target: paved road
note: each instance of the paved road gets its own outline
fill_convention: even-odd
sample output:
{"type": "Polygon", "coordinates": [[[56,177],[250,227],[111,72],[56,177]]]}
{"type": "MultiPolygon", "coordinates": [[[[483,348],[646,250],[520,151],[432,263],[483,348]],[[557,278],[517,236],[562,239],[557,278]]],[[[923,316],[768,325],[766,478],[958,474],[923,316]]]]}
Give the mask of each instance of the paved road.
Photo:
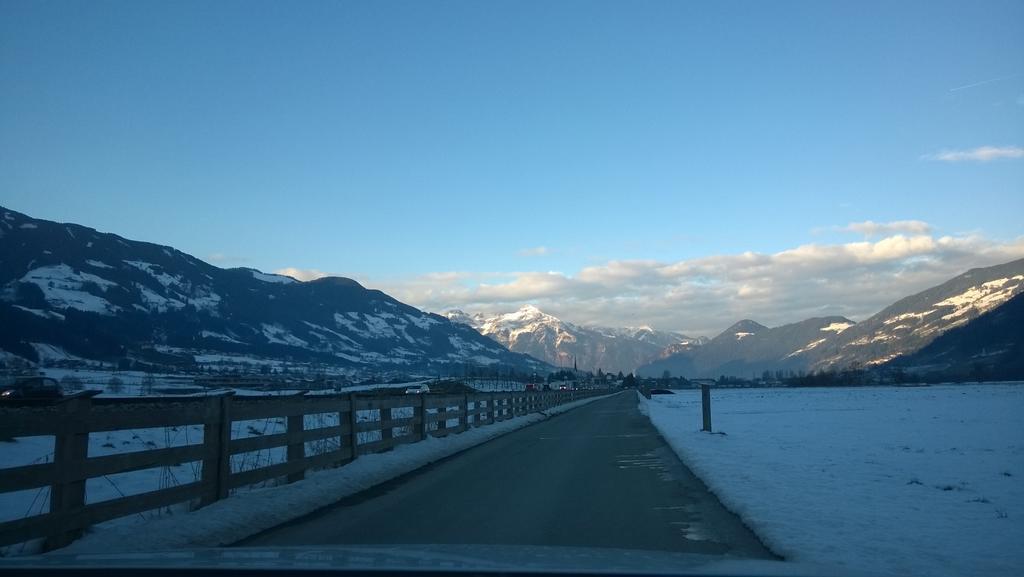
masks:
{"type": "Polygon", "coordinates": [[[755,536],[718,502],[679,460],[637,408],[635,393],[628,392],[595,402],[509,434],[342,501],[319,512],[268,531],[240,543],[247,546],[276,546],[338,544],[485,544],[608,547],[772,558],[755,536]]]}

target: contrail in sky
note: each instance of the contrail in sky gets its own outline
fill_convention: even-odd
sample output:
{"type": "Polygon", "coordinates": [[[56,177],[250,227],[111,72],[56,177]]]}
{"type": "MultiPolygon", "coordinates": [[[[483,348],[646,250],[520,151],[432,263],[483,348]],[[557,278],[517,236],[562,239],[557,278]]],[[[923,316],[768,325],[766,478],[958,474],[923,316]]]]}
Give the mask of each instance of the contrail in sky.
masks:
{"type": "Polygon", "coordinates": [[[1012,74],[1012,75],[988,79],[953,88],[949,89],[950,93],[951,92],[959,91],[971,88],[996,82],[1020,76],[1020,73],[1012,74]]]}

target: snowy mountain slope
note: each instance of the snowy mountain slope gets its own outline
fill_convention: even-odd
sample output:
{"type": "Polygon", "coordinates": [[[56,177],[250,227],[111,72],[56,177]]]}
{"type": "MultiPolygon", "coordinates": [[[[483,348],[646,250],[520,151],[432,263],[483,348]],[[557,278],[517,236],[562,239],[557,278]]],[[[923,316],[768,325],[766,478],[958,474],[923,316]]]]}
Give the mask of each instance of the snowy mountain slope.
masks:
{"type": "Polygon", "coordinates": [[[763,371],[794,370],[802,367],[801,353],[819,347],[831,337],[855,323],[842,317],[821,317],[772,328],[766,327],[751,320],[739,321],[701,347],[677,350],[641,368],[639,374],[647,376],[660,376],[666,370],[677,376],[713,378],[721,375],[750,376],[760,376],[763,371]]]}
{"type": "Polygon", "coordinates": [[[1024,294],[1018,294],[1004,304],[983,314],[972,321],[949,330],[918,351],[894,360],[889,366],[902,368],[917,375],[941,374],[944,379],[955,378],[978,380],[1018,380],[1024,378],[1024,294]]]}
{"type": "Polygon", "coordinates": [[[986,268],[973,269],[942,284],[900,300],[882,311],[835,336],[824,346],[806,355],[809,367],[813,369],[859,365],[874,366],[919,350],[947,331],[967,324],[981,315],[998,307],[1024,291],[1024,259],[986,268]]]}
{"type": "Polygon", "coordinates": [[[355,372],[385,370],[432,370],[454,365],[502,365],[529,372],[547,370],[540,361],[512,352],[463,325],[404,304],[379,291],[366,289],[351,279],[331,277],[306,282],[250,269],[220,269],[169,247],[129,240],[81,226],[40,220],[0,207],[0,327],[0,349],[36,361],[42,349],[50,355],[113,361],[123,359],[153,363],[192,366],[199,360],[230,359],[268,359],[348,367],[355,372]]]}
{"type": "Polygon", "coordinates": [[[533,305],[527,305],[514,312],[489,316],[480,314],[470,315],[458,310],[449,311],[444,314],[453,321],[466,324],[514,351],[528,354],[559,367],[572,367],[574,360],[580,370],[586,370],[628,373],[657,356],[668,345],[698,342],[680,334],[654,330],[649,327],[627,328],[592,327],[576,325],[545,313],[533,305]]]}
{"type": "Polygon", "coordinates": [[[642,375],[657,376],[667,369],[674,375],[692,377],[716,377],[723,374],[747,377],[767,371],[785,370],[804,371],[838,368],[879,366],[921,349],[949,330],[970,325],[972,321],[987,312],[992,311],[1024,291],[1024,259],[992,267],[973,269],[942,284],[903,299],[858,324],[841,317],[818,318],[769,329],[751,321],[741,321],[699,348],[677,347],[667,349],[660,359],[639,369],[642,375]]]}

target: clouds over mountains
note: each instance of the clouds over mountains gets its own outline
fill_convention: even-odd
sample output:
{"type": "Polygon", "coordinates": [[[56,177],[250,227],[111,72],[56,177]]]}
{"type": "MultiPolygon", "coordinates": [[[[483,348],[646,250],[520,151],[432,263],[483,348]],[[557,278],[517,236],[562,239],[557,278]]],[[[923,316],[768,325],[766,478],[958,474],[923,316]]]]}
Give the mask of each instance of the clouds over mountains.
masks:
{"type": "MultiPolygon", "coordinates": [[[[861,320],[899,298],[941,282],[972,267],[988,266],[1024,257],[1024,236],[1005,243],[974,235],[936,236],[928,224],[917,220],[877,223],[869,221],[847,225],[840,230],[864,236],[862,240],[831,244],[807,244],[770,254],[753,252],[712,256],[669,262],[654,260],[618,260],[584,268],[573,274],[550,271],[490,272],[446,272],[384,282],[362,279],[408,303],[429,310],[461,309],[471,311],[490,311],[506,309],[528,302],[574,322],[618,326],[646,325],[697,335],[713,335],[739,318],[754,318],[767,325],[785,324],[813,316],[840,315],[861,320]]],[[[309,278],[305,271],[278,271],[301,278],[309,278]]]]}

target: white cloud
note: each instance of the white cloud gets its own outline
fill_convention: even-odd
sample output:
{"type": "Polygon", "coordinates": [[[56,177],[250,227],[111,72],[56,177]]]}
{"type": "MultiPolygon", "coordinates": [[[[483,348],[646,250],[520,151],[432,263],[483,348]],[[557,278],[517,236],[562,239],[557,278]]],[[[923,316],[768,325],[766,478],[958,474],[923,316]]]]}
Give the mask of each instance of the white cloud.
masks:
{"type": "Polygon", "coordinates": [[[989,146],[982,146],[968,150],[948,150],[933,154],[925,155],[923,159],[938,161],[955,163],[956,162],[988,162],[999,159],[1011,159],[1024,158],[1024,148],[1016,146],[1007,146],[1003,147],[989,146]]]}
{"type": "Polygon", "coordinates": [[[917,234],[927,234],[931,232],[931,227],[928,223],[918,220],[911,220],[893,221],[885,223],[877,223],[869,220],[867,221],[850,223],[846,227],[842,227],[840,230],[850,232],[859,233],[869,237],[902,233],[917,234]]]}
{"type": "Polygon", "coordinates": [[[539,247],[526,248],[521,250],[516,253],[520,256],[543,256],[549,254],[550,249],[544,246],[537,246],[539,247]]]}
{"type": "MultiPolygon", "coordinates": [[[[1024,257],[1024,237],[1004,243],[977,236],[934,236],[930,234],[895,234],[874,240],[836,244],[809,244],[769,254],[750,252],[666,262],[652,260],[614,261],[582,269],[574,275],[557,272],[448,272],[380,282],[368,278],[364,284],[381,289],[399,299],[427,310],[440,311],[455,307],[472,312],[507,311],[529,302],[573,322],[620,326],[648,325],[700,335],[713,335],[741,318],[751,318],[770,326],[799,321],[814,316],[843,315],[859,321],[899,299],[943,282],[973,267],[988,266],[1024,257]]],[[[880,228],[858,227],[864,231],[926,230],[927,224],[906,220],[903,225],[883,224],[880,228]]]]}
{"type": "Polygon", "coordinates": [[[528,272],[519,274],[512,282],[497,284],[480,283],[473,291],[478,299],[484,302],[526,301],[535,298],[562,296],[569,296],[575,285],[574,280],[559,272],[528,272]]]}
{"type": "MultiPolygon", "coordinates": [[[[385,278],[340,273],[334,275],[354,277],[364,286],[381,289],[397,299],[426,310],[440,312],[454,307],[471,312],[506,312],[528,303],[573,322],[611,326],[648,325],[667,330],[678,330],[694,336],[716,334],[734,322],[747,317],[772,327],[816,316],[842,315],[859,321],[900,299],[945,281],[970,269],[1024,258],[1024,236],[1004,243],[977,235],[940,236],[932,234],[931,226],[921,221],[907,220],[884,223],[864,222],[852,223],[839,229],[866,235],[866,241],[828,244],[807,244],[772,253],[747,252],[674,261],[642,260],[617,260],[584,268],[573,274],[555,271],[441,271],[409,277],[385,278]]],[[[317,269],[284,268],[274,271],[305,281],[329,275],[317,269]]]]}

